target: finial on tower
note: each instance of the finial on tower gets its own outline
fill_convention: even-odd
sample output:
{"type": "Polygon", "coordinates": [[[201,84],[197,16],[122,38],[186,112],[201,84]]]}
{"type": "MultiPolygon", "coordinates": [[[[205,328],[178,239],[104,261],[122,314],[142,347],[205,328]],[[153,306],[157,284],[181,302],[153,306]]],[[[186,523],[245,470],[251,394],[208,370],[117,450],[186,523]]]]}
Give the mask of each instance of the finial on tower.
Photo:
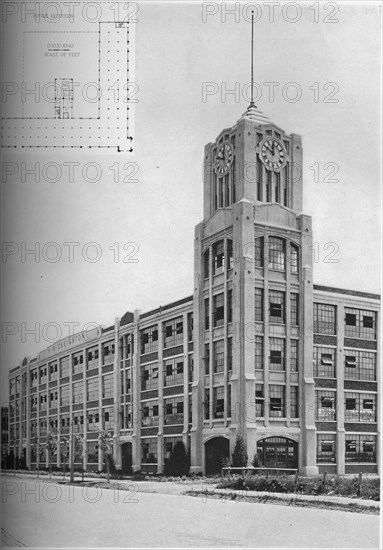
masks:
{"type": "Polygon", "coordinates": [[[251,96],[250,107],[254,107],[254,95],[253,91],[254,87],[254,73],[253,69],[254,61],[254,12],[252,9],[251,16],[251,96]]]}

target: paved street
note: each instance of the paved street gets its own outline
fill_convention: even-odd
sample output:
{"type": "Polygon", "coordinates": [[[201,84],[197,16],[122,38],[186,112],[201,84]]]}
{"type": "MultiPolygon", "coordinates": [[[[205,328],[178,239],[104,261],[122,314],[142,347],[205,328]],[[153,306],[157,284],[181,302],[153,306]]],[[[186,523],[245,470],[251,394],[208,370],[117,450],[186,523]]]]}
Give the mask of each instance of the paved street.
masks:
{"type": "Polygon", "coordinates": [[[244,547],[265,548],[269,547],[296,548],[377,548],[379,517],[373,515],[266,504],[214,500],[178,495],[144,493],[132,485],[132,490],[128,492],[61,485],[47,481],[2,477],[2,492],[3,526],[9,538],[18,541],[21,545],[37,547],[244,547]]]}

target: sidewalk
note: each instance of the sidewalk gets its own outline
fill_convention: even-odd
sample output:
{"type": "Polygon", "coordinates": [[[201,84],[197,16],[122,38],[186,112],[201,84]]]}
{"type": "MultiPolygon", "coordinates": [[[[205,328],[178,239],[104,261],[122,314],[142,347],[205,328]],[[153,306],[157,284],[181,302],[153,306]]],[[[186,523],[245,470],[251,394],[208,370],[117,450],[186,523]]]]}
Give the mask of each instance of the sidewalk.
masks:
{"type": "Polygon", "coordinates": [[[337,504],[345,506],[356,505],[378,510],[380,509],[380,502],[358,498],[353,498],[331,495],[312,495],[293,493],[283,493],[263,491],[240,490],[230,489],[223,489],[214,487],[210,488],[206,485],[203,490],[203,494],[226,495],[228,499],[233,494],[244,498],[248,497],[261,499],[267,497],[293,503],[296,502],[319,503],[331,503],[335,505],[337,504]]]}

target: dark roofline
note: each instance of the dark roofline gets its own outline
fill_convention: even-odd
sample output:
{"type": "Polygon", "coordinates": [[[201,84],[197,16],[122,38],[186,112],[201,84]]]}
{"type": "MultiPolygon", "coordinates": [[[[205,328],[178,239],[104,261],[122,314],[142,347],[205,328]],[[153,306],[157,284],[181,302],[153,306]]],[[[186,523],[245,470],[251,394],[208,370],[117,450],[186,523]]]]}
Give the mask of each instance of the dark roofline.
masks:
{"type": "Polygon", "coordinates": [[[316,290],[333,293],[339,293],[352,296],[355,296],[380,300],[380,295],[378,294],[369,293],[360,291],[356,291],[352,290],[325,286],[321,285],[315,285],[314,283],[313,287],[315,291],[316,290]]]}
{"type": "Polygon", "coordinates": [[[189,296],[185,298],[160,307],[153,310],[151,310],[140,315],[140,320],[148,317],[155,314],[160,313],[167,310],[178,306],[192,301],[193,300],[193,296],[189,296]]]}

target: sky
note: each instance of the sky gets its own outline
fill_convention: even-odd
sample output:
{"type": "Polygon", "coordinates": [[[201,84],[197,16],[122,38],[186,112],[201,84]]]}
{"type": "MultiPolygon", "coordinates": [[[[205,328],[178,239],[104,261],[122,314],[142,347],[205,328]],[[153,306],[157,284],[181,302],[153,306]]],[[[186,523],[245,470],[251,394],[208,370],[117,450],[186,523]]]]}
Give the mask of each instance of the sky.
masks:
{"type": "MultiPolygon", "coordinates": [[[[202,162],[204,145],[214,140],[223,128],[233,126],[247,108],[250,77],[250,34],[249,13],[241,4],[216,3],[140,2],[135,42],[135,79],[138,89],[135,111],[135,149],[133,154],[73,153],[3,152],[3,160],[24,164],[78,162],[81,168],[95,161],[103,173],[98,183],[88,183],[78,170],[72,183],[64,172],[58,183],[11,180],[2,183],[2,242],[14,244],[16,252],[2,262],[2,350],[1,360],[2,402],[7,402],[7,373],[26,356],[33,357],[58,337],[65,337],[90,323],[108,326],[127,311],[148,310],[192,294],[194,226],[202,220],[202,162]],[[55,251],[45,246],[52,242],[59,244],[62,256],[55,264],[44,259],[55,251]],[[40,246],[39,260],[21,251],[40,246]],[[67,243],[77,243],[71,259],[67,243]],[[234,5],[238,12],[229,14],[234,5]]],[[[280,2],[271,18],[268,3],[257,2],[254,30],[254,78],[261,93],[256,103],[269,119],[289,133],[301,134],[303,145],[303,213],[312,216],[315,247],[314,283],[380,293],[381,113],[380,9],[377,3],[328,3],[326,11],[320,2],[316,13],[312,2],[299,4],[300,13],[280,2]]]]}

